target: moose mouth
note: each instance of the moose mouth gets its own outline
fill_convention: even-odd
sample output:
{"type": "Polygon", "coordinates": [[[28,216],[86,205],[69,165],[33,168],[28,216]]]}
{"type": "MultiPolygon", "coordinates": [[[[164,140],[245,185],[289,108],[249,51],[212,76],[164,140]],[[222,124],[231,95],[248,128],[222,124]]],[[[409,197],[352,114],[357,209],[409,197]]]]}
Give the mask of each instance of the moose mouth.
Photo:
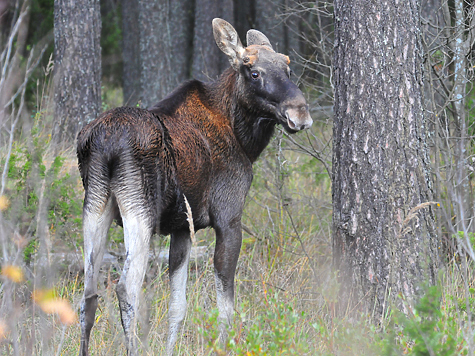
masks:
{"type": "Polygon", "coordinates": [[[298,132],[299,131],[292,122],[292,124],[290,124],[290,121],[285,114],[286,113],[279,113],[277,116],[278,122],[285,130],[286,132],[290,134],[294,134],[298,132]]]}
{"type": "Polygon", "coordinates": [[[298,132],[300,130],[293,128],[291,128],[287,121],[282,121],[284,122],[281,122],[282,127],[286,130],[285,131],[289,133],[290,134],[294,134],[298,132]]]}
{"type": "Polygon", "coordinates": [[[309,115],[307,113],[308,117],[304,120],[296,119],[291,116],[289,112],[291,110],[286,110],[284,111],[279,113],[278,118],[279,116],[279,122],[282,126],[288,133],[293,134],[302,130],[310,127],[312,123],[312,121],[309,115]]]}

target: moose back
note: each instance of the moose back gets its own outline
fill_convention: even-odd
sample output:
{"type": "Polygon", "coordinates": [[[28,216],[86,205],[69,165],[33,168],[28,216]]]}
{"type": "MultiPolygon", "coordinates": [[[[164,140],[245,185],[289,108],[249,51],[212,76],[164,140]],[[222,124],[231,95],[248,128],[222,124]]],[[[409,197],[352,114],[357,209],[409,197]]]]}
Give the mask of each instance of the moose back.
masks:
{"type": "Polygon", "coordinates": [[[149,110],[126,107],[117,108],[106,112],[82,129],[78,137],[77,155],[85,192],[83,215],[85,270],[85,289],[80,312],[81,334],[81,355],[87,355],[89,339],[98,303],[97,284],[99,270],[105,249],[107,232],[114,219],[123,226],[126,257],[120,279],[116,288],[128,354],[137,354],[137,312],[140,292],[147,264],[150,237],[155,233],[171,235],[169,262],[171,294],[169,305],[169,327],[167,343],[167,354],[172,355],[180,327],[185,315],[187,269],[191,246],[189,227],[186,217],[185,197],[190,203],[195,231],[210,226],[216,231],[216,245],[214,255],[214,265],[221,334],[222,338],[232,320],[234,300],[234,276],[241,245],[241,219],[245,198],[252,182],[252,164],[267,145],[278,123],[288,132],[293,133],[311,126],[312,122],[306,101],[302,93],[290,79],[289,60],[287,56],[275,52],[266,36],[254,29],[247,32],[247,47],[243,46],[234,28],[223,19],[214,19],[212,25],[217,46],[227,55],[231,65],[216,81],[208,83],[193,80],[185,83],[149,110]]]}

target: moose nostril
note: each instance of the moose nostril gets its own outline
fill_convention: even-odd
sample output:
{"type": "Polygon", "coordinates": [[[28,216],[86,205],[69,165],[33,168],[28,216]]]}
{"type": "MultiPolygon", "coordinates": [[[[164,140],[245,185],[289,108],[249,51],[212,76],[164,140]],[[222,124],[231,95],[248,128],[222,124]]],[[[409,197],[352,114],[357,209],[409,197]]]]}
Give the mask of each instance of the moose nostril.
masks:
{"type": "Polygon", "coordinates": [[[293,129],[297,129],[297,127],[293,120],[290,118],[289,117],[287,121],[289,126],[289,127],[293,129]]]}
{"type": "Polygon", "coordinates": [[[298,107],[290,108],[286,110],[285,115],[287,122],[288,127],[292,130],[297,131],[303,130],[309,128],[313,122],[309,116],[307,106],[300,106],[298,107]]]}

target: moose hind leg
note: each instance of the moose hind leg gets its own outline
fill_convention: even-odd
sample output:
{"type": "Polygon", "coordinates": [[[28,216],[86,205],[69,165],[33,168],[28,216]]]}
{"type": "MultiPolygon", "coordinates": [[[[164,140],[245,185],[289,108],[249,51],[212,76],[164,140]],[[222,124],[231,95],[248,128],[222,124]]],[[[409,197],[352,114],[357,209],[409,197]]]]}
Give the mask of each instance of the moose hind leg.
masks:
{"type": "Polygon", "coordinates": [[[153,230],[150,217],[149,219],[142,209],[134,208],[122,213],[124,232],[124,240],[126,251],[126,258],[123,269],[116,291],[118,297],[122,323],[125,334],[126,344],[129,356],[137,354],[137,314],[141,289],[145,275],[149,252],[149,243],[153,230]]]}
{"type": "Polygon", "coordinates": [[[173,352],[181,326],[186,314],[187,305],[186,298],[186,288],[188,267],[191,247],[191,240],[189,231],[185,230],[171,235],[169,259],[170,290],[171,288],[169,307],[169,325],[166,352],[167,356],[173,355],[173,352]]]}
{"type": "Polygon", "coordinates": [[[113,200],[109,197],[102,210],[93,205],[90,211],[86,202],[83,215],[84,245],[85,264],[84,265],[84,295],[81,303],[80,312],[81,340],[80,355],[88,355],[88,347],[91,329],[94,323],[95,313],[97,306],[97,286],[98,276],[102,261],[105,249],[105,244],[108,230],[113,220],[113,200]]]}

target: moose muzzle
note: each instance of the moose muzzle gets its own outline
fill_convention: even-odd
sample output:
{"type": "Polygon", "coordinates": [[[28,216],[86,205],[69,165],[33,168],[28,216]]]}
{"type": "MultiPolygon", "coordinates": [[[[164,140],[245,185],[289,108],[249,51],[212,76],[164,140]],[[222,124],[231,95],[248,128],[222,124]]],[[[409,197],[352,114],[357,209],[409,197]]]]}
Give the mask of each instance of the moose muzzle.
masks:
{"type": "Polygon", "coordinates": [[[282,115],[286,121],[286,125],[283,127],[287,126],[290,132],[295,132],[306,129],[310,128],[313,122],[308,109],[308,105],[305,102],[296,104],[294,103],[290,103],[287,105],[282,105],[282,115]]]}

